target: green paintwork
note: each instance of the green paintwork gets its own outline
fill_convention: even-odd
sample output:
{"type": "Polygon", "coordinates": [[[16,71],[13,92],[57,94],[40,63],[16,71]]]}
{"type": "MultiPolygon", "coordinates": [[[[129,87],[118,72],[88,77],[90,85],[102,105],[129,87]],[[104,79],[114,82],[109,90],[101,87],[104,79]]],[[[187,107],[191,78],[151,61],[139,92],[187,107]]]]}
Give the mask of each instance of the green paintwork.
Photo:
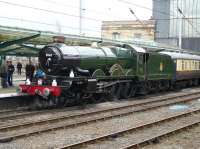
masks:
{"type": "MultiPolygon", "coordinates": [[[[110,48],[106,50],[102,48],[96,48],[93,52],[89,53],[91,52],[80,53],[81,57],[80,64],[80,68],[88,70],[93,73],[96,69],[101,70],[105,73],[102,74],[110,74],[110,77],[130,77],[134,78],[137,77],[139,81],[165,79],[171,80],[173,72],[173,63],[172,59],[168,56],[163,54],[163,55],[156,52],[146,53],[142,53],[138,52],[133,49],[127,49],[119,47],[108,47],[110,48]]],[[[99,74],[100,75],[95,75],[98,77],[96,78],[104,77],[99,74]]]]}
{"type": "Polygon", "coordinates": [[[171,80],[173,72],[173,61],[170,56],[160,54],[158,53],[150,53],[149,56],[149,58],[147,62],[147,68],[148,80],[163,79],[169,79],[171,80]]]}
{"type": "Polygon", "coordinates": [[[3,61],[3,58],[5,57],[1,56],[0,57],[0,67],[3,61]]]}
{"type": "Polygon", "coordinates": [[[112,75],[110,76],[125,76],[127,71],[130,71],[126,74],[129,75],[134,75],[136,71],[135,72],[136,66],[136,59],[134,51],[132,51],[132,50],[119,47],[111,47],[107,48],[98,48],[86,49],[89,51],[83,51],[79,50],[79,54],[81,55],[80,66],[81,69],[86,69],[92,71],[92,72],[96,70],[96,69],[100,69],[102,70],[107,74],[106,72],[108,72],[112,75]],[[92,53],[91,51],[92,49],[92,53]]]}
{"type": "Polygon", "coordinates": [[[131,76],[135,75],[135,73],[133,69],[126,69],[124,70],[125,72],[126,77],[127,76],[131,76]]]}
{"type": "Polygon", "coordinates": [[[105,76],[105,72],[104,74],[103,70],[99,69],[97,69],[93,72],[92,77],[96,77],[105,76]]]}

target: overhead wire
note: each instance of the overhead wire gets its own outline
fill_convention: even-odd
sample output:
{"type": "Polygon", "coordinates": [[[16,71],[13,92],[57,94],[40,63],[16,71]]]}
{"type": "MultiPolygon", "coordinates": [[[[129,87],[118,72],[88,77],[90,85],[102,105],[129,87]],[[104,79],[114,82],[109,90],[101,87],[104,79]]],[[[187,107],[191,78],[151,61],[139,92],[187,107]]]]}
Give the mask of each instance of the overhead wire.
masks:
{"type": "MultiPolygon", "coordinates": [[[[200,35],[200,32],[198,31],[197,27],[194,26],[193,19],[198,19],[198,18],[193,18],[193,19],[191,17],[186,17],[186,16],[181,9],[183,8],[182,5],[184,5],[183,2],[181,1],[181,9],[180,9],[180,7],[178,6],[179,3],[178,3],[179,1],[177,0],[177,9],[180,9],[181,11],[179,11],[183,17],[184,20],[186,20],[188,22],[188,28],[187,31],[188,31],[188,36],[187,37],[190,37],[190,27],[189,26],[191,26],[192,27],[192,32],[193,32],[193,30],[195,30],[195,32],[200,35]],[[192,22],[190,20],[192,20],[192,22]]],[[[190,0],[188,5],[189,5],[188,7],[190,8],[190,0]]],[[[193,12],[193,10],[194,8],[192,7],[192,11],[191,12],[193,12]]],[[[185,3],[185,7],[186,7],[186,3],[185,3]]],[[[189,9],[188,11],[190,11],[189,9]]],[[[180,19],[180,17],[179,18],[180,19]]],[[[177,14],[178,15],[178,14],[177,14]]],[[[192,34],[193,34],[193,33],[192,34]]]]}
{"type": "MultiPolygon", "coordinates": [[[[126,0],[117,0],[123,3],[129,4],[134,6],[148,10],[153,11],[153,9],[152,9],[148,7],[142,6],[126,0]]],[[[197,29],[197,28],[194,27],[194,26],[184,14],[184,17],[188,22],[191,26],[193,28],[194,28],[197,33],[200,34],[200,33],[197,29]]],[[[154,10],[155,12],[159,12],[157,13],[168,15],[173,17],[174,16],[169,13],[158,10],[154,10]]],[[[157,20],[156,18],[155,20],[157,20]]]]}
{"type": "MultiPolygon", "coordinates": [[[[45,11],[51,13],[64,15],[68,16],[77,17],[79,18],[81,16],[77,15],[71,14],[58,11],[51,10],[42,8],[35,7],[31,6],[25,5],[14,3],[4,1],[0,0],[0,4],[1,3],[17,6],[27,8],[33,9],[41,11],[45,11]]],[[[146,9],[152,11],[154,10],[151,8],[150,8],[136,4],[134,4],[134,3],[123,0],[117,0],[121,2],[130,4],[140,8],[146,9]]],[[[96,21],[103,21],[103,20],[92,18],[85,17],[85,19],[96,21]]],[[[167,15],[171,15],[168,13],[156,10],[156,12],[162,13],[167,15]]],[[[64,4],[64,6],[72,7],[76,8],[80,8],[78,7],[64,4]]],[[[48,0],[47,1],[47,2],[49,1],[50,2],[57,3],[56,1],[48,0]]],[[[87,9],[90,11],[94,12],[94,10],[87,9]]],[[[101,13],[103,12],[99,12],[97,11],[95,12],[101,13]]],[[[59,2],[58,4],[60,4],[59,2]]]]}
{"type": "MultiPolygon", "coordinates": [[[[59,11],[52,10],[36,7],[31,6],[20,4],[19,4],[11,2],[7,2],[0,0],[0,3],[8,4],[9,5],[21,7],[26,8],[37,10],[46,12],[50,13],[63,15],[68,16],[79,18],[81,16],[77,15],[71,14],[59,11]]],[[[96,18],[82,17],[88,20],[99,22],[103,21],[102,20],[96,19],[96,18]]]]}
{"type": "MultiPolygon", "coordinates": [[[[14,3],[4,1],[0,0],[0,3],[2,3],[15,6],[27,8],[33,9],[41,11],[43,11],[51,13],[64,15],[68,16],[75,17],[79,18],[81,16],[77,15],[71,14],[63,12],[51,10],[42,8],[35,7],[31,6],[25,5],[14,3]]],[[[154,10],[151,8],[150,8],[136,4],[134,4],[134,3],[123,0],[117,0],[121,2],[130,4],[140,8],[146,9],[152,11],[154,10]]],[[[96,21],[102,21],[104,20],[97,19],[95,18],[83,17],[84,19],[96,21]]],[[[156,12],[163,13],[161,14],[171,15],[168,13],[164,12],[156,10],[156,12]]],[[[63,5],[69,7],[80,8],[78,7],[69,5],[65,5],[65,4],[63,5]]],[[[56,2],[51,0],[47,0],[47,2],[50,1],[54,3],[56,3],[56,2]]],[[[90,9],[88,10],[94,12],[94,10],[90,10],[90,9]]],[[[95,11],[99,13],[101,12],[95,11]]]]}
{"type": "MultiPolygon", "coordinates": [[[[136,6],[136,7],[148,10],[152,12],[153,10],[152,8],[147,7],[140,5],[134,3],[126,0],[118,0],[119,2],[131,5],[136,6]]],[[[163,11],[158,10],[154,10],[156,12],[161,13],[159,14],[169,15],[171,14],[163,11]]]]}
{"type": "MultiPolygon", "coordinates": [[[[0,0],[0,3],[2,3],[16,6],[21,7],[32,9],[42,11],[49,12],[51,13],[65,15],[75,17],[80,17],[80,16],[68,14],[68,13],[59,12],[51,10],[49,10],[41,8],[29,6],[15,3],[7,2],[0,0]]],[[[22,19],[12,18],[19,21],[21,20],[21,21],[23,20],[27,22],[36,23],[45,25],[49,25],[54,26],[53,24],[37,21],[33,21],[25,19],[22,19]]],[[[84,19],[97,20],[97,19],[90,18],[84,17],[83,17],[84,19]]],[[[72,28],[72,27],[62,25],[63,27],[72,28]]],[[[10,18],[6,17],[8,18],[6,19],[12,19],[10,18]]],[[[87,32],[89,29],[86,29],[87,32]]],[[[103,20],[99,20],[97,21],[101,21],[103,20]]],[[[4,18],[6,18],[5,16],[4,18]]],[[[91,32],[91,29],[90,30],[91,32]]]]}
{"type": "MultiPolygon", "coordinates": [[[[191,25],[193,29],[195,29],[198,34],[200,35],[200,32],[196,29],[198,28],[195,28],[192,22],[190,22],[189,18],[186,17],[184,13],[180,13],[184,16],[182,17],[187,20],[190,25],[191,25]]],[[[188,27],[188,31],[189,33],[189,29],[188,27]]],[[[188,32],[188,36],[189,38],[189,34],[188,32]]]]}
{"type": "MultiPolygon", "coordinates": [[[[0,3],[8,4],[11,5],[21,7],[32,9],[36,10],[43,11],[55,14],[59,14],[68,16],[75,17],[79,18],[81,16],[77,15],[71,14],[63,12],[52,10],[41,8],[31,6],[20,4],[15,3],[11,2],[7,2],[0,0],[0,3]]],[[[125,3],[131,5],[133,5],[139,8],[145,9],[151,11],[154,9],[148,7],[142,6],[126,0],[117,0],[120,2],[125,3]]],[[[99,22],[104,20],[97,19],[95,18],[83,17],[84,19],[96,21],[99,22]]],[[[171,16],[173,16],[169,13],[157,10],[153,10],[159,13],[171,16]]],[[[193,29],[194,27],[193,23],[191,23],[189,19],[192,19],[190,18],[189,18],[185,16],[184,15],[184,19],[186,19],[192,27],[193,29]]],[[[151,19],[154,20],[161,20],[159,21],[164,20],[162,21],[167,20],[179,19],[172,17],[174,18],[166,19],[151,19]]],[[[52,2],[55,3],[55,1],[49,0],[47,0],[52,2]]],[[[49,23],[45,23],[43,22],[44,24],[49,25],[50,25],[49,23]]],[[[36,24],[36,22],[40,23],[42,22],[34,21],[36,24]]],[[[195,28],[198,33],[200,32],[195,28]]],[[[95,11],[93,10],[88,10],[91,11],[95,11]]],[[[73,28],[71,27],[67,26],[70,28],[73,28]]],[[[63,4],[66,6],[68,5],[63,4]]],[[[29,21],[31,21],[30,19],[29,21]]]]}
{"type": "MultiPolygon", "coordinates": [[[[58,27],[56,26],[58,25],[49,23],[38,21],[36,21],[25,19],[14,18],[10,17],[0,16],[0,18],[12,20],[15,20],[23,22],[35,23],[38,24],[51,26],[58,27]]],[[[63,25],[59,25],[62,27],[70,29],[78,30],[80,28],[76,27],[69,26],[63,25]]],[[[87,31],[97,32],[98,31],[86,28],[82,28],[87,31]]]]}
{"type": "MultiPolygon", "coordinates": [[[[42,1],[53,4],[57,4],[61,6],[64,6],[70,8],[80,9],[80,7],[72,5],[67,4],[65,3],[61,3],[57,1],[53,0],[42,0],[42,1]]],[[[110,13],[114,15],[117,15],[112,13],[112,12],[107,13],[103,11],[98,11],[94,9],[86,8],[88,9],[84,8],[81,10],[86,10],[93,13],[99,14],[103,15],[101,14],[110,15],[110,13]]]]}

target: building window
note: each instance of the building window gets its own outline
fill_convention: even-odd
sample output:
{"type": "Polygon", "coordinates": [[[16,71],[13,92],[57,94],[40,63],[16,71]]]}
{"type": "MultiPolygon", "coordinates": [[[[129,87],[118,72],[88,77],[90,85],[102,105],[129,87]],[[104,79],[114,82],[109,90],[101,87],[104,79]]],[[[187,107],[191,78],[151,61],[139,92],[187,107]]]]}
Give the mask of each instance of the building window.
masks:
{"type": "Polygon", "coordinates": [[[134,38],[142,39],[141,38],[141,33],[134,33],[134,38]]]}
{"type": "Polygon", "coordinates": [[[112,35],[112,39],[114,40],[118,40],[120,37],[120,33],[116,32],[113,32],[112,35]]]}

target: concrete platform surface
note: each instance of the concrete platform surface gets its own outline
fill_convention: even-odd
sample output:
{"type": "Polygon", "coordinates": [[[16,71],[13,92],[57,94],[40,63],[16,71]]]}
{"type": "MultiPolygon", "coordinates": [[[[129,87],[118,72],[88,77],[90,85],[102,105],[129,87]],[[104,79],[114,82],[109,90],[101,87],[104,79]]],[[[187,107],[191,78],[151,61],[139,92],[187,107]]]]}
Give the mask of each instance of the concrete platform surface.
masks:
{"type": "MultiPolygon", "coordinates": [[[[25,75],[20,76],[15,74],[14,73],[13,80],[13,86],[11,87],[6,88],[2,88],[1,84],[0,87],[0,98],[4,98],[18,96],[22,96],[25,94],[18,94],[16,91],[17,88],[19,84],[23,84],[25,81],[25,75]]],[[[1,83],[1,78],[0,80],[0,85],[1,83]]]]}

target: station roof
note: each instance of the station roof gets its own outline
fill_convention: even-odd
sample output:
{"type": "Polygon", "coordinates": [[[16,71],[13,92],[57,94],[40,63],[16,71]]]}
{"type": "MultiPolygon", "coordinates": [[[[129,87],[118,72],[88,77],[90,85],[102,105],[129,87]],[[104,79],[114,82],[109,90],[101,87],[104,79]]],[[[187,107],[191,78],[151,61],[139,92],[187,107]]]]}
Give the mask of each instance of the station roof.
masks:
{"type": "Polygon", "coordinates": [[[53,43],[53,37],[58,36],[64,36],[65,38],[65,43],[68,45],[91,45],[93,41],[97,41],[97,40],[93,38],[75,35],[65,34],[56,33],[52,32],[42,32],[34,30],[19,28],[0,26],[0,56],[5,55],[27,56],[37,56],[38,53],[41,48],[45,45],[51,43],[53,43]]]}
{"type": "Polygon", "coordinates": [[[147,51],[153,52],[168,51],[172,52],[172,51],[184,53],[190,53],[200,55],[200,53],[189,50],[180,49],[176,47],[170,47],[166,45],[162,45],[154,42],[134,41],[120,41],[108,39],[103,39],[99,38],[82,36],[76,35],[67,34],[63,34],[52,32],[39,31],[21,28],[8,27],[4,26],[0,26],[0,56],[5,55],[27,56],[37,56],[40,49],[45,45],[51,43],[53,43],[53,37],[57,36],[61,36],[65,37],[64,43],[68,45],[91,45],[95,42],[100,44],[103,45],[117,45],[122,46],[125,44],[134,44],[140,47],[141,47],[147,51]]]}

